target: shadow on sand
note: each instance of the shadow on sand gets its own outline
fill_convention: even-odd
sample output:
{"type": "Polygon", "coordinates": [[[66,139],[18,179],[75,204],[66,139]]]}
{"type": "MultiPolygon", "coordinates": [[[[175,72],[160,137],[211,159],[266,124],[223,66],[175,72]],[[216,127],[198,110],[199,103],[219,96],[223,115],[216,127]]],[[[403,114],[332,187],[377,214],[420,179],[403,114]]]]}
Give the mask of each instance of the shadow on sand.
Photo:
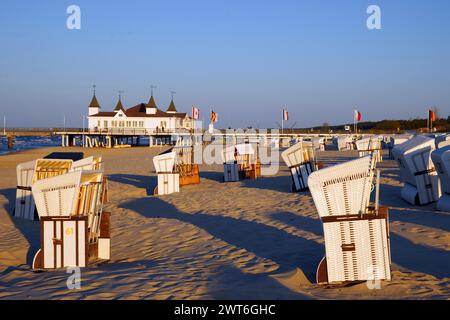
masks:
{"type": "Polygon", "coordinates": [[[314,277],[316,268],[323,255],[323,247],[318,243],[289,234],[274,227],[255,222],[221,216],[207,214],[200,212],[192,214],[185,213],[178,210],[172,205],[167,203],[162,200],[155,197],[150,197],[129,202],[121,205],[121,208],[132,210],[148,218],[157,218],[174,219],[194,225],[204,230],[213,236],[233,246],[244,249],[251,252],[260,257],[272,260],[280,266],[276,273],[280,273],[292,270],[299,267],[311,281],[314,277]]]}
{"type": "Polygon", "coordinates": [[[38,221],[32,221],[19,218],[14,218],[13,213],[15,205],[16,193],[16,189],[12,188],[7,189],[0,189],[0,195],[4,196],[8,201],[5,205],[5,209],[9,215],[12,222],[15,226],[22,234],[25,238],[29,244],[29,248],[27,253],[26,262],[29,265],[31,265],[35,254],[40,247],[40,225],[38,221]]]}

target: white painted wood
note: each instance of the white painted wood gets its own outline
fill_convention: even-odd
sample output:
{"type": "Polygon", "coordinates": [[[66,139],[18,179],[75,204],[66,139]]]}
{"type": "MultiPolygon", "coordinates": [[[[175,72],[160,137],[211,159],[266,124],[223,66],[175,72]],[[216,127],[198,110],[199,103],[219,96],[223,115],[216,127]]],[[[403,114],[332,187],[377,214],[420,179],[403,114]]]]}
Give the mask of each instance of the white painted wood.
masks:
{"type": "Polygon", "coordinates": [[[179,175],[178,173],[158,173],[158,195],[165,195],[180,192],[179,175]]]}

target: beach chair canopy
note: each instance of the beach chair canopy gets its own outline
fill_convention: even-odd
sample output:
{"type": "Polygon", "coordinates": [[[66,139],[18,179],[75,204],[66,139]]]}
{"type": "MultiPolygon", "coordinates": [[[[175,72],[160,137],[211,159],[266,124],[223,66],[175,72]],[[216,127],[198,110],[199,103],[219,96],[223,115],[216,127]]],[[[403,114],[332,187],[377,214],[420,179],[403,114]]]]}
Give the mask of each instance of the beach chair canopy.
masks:
{"type": "Polygon", "coordinates": [[[32,184],[32,191],[39,217],[58,217],[81,216],[87,216],[98,210],[98,207],[102,200],[103,186],[103,173],[98,171],[75,171],[38,181],[32,184]]]}
{"type": "Polygon", "coordinates": [[[398,163],[402,180],[416,187],[416,175],[421,172],[432,169],[434,167],[431,160],[431,153],[435,148],[435,143],[433,138],[422,136],[415,136],[415,137],[401,144],[395,146],[392,150],[393,157],[398,163]]]}
{"type": "Polygon", "coordinates": [[[308,162],[313,160],[312,142],[301,141],[287,149],[281,153],[282,158],[288,167],[292,167],[300,164],[308,162]]]}
{"type": "Polygon", "coordinates": [[[364,213],[369,203],[373,177],[373,171],[374,161],[372,156],[367,156],[358,159],[349,161],[311,173],[308,179],[309,188],[319,215],[320,217],[331,216],[356,215],[364,213]]]}
{"type": "Polygon", "coordinates": [[[437,136],[435,139],[435,141],[436,149],[442,148],[450,145],[450,134],[442,134],[444,135],[437,136]]]}
{"type": "Polygon", "coordinates": [[[176,153],[172,151],[170,152],[164,153],[153,157],[153,161],[156,172],[160,173],[169,173],[173,172],[175,164],[176,153]]]}
{"type": "Polygon", "coordinates": [[[447,146],[436,150],[431,153],[432,160],[434,164],[440,179],[442,191],[450,195],[450,146],[447,146]]]}

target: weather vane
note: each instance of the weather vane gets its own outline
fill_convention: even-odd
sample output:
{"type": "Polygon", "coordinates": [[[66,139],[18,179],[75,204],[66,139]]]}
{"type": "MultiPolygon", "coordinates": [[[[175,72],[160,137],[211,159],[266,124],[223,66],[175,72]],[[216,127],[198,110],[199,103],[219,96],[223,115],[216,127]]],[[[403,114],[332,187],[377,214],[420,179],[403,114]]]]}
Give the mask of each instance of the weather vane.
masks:
{"type": "Polygon", "coordinates": [[[153,96],[153,90],[157,88],[158,87],[152,84],[150,87],[151,89],[151,96],[153,96]]]}
{"type": "Polygon", "coordinates": [[[171,98],[173,101],[174,95],[177,93],[175,91],[171,91],[170,94],[171,92],[171,98]]]}
{"type": "Polygon", "coordinates": [[[93,93],[95,97],[96,91],[96,86],[94,82],[93,87],[93,93]]]}
{"type": "Polygon", "coordinates": [[[125,92],[122,90],[120,90],[118,91],[119,95],[119,100],[121,100],[121,95],[125,92]]]}

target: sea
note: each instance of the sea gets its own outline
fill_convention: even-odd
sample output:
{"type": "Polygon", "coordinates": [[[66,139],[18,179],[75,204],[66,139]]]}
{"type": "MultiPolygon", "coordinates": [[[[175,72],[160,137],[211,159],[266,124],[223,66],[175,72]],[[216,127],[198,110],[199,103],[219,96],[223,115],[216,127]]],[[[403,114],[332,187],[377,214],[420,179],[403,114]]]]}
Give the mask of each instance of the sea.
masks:
{"type": "Polygon", "coordinates": [[[19,136],[14,138],[14,145],[12,149],[8,149],[7,142],[7,137],[3,136],[0,136],[0,156],[13,152],[24,150],[37,148],[54,147],[61,145],[61,137],[57,136],[39,137],[41,136],[19,136]]]}
{"type": "MultiPolygon", "coordinates": [[[[39,148],[56,147],[61,146],[61,136],[49,136],[45,137],[39,136],[18,136],[14,138],[14,145],[12,149],[8,149],[7,142],[7,138],[4,136],[0,136],[0,156],[13,152],[23,150],[39,148]]],[[[146,135],[140,138],[140,146],[149,146],[149,139],[146,135]]]]}

